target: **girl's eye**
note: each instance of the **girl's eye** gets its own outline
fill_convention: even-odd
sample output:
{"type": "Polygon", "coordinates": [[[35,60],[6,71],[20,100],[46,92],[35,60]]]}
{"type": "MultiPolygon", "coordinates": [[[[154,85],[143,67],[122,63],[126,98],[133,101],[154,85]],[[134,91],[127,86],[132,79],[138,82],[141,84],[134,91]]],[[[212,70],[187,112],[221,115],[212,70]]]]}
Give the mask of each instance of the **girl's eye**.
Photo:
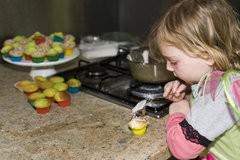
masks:
{"type": "Polygon", "coordinates": [[[178,63],[175,61],[170,61],[171,66],[172,65],[176,65],[178,63]]]}

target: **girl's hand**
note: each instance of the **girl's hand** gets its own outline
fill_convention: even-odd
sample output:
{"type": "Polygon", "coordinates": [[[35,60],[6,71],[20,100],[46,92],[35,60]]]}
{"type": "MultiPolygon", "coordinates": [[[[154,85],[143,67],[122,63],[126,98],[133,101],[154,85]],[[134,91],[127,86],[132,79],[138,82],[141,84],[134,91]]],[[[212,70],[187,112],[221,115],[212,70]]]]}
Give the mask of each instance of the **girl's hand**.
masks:
{"type": "Polygon", "coordinates": [[[189,102],[186,100],[180,100],[182,101],[174,102],[169,106],[169,115],[170,115],[177,112],[180,113],[181,113],[185,114],[189,112],[190,108],[189,102]]]}
{"type": "Polygon", "coordinates": [[[175,81],[168,82],[164,87],[164,92],[163,97],[171,101],[177,102],[178,101],[182,100],[185,96],[186,92],[185,94],[186,87],[187,88],[186,84],[181,83],[179,80],[175,80],[175,81]]]}

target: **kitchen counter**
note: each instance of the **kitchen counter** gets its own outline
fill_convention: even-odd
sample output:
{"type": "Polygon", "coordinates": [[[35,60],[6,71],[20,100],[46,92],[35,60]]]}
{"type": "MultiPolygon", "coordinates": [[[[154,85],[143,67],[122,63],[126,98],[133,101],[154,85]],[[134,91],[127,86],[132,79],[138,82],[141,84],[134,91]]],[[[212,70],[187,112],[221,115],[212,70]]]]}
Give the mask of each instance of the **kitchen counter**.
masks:
{"type": "Polygon", "coordinates": [[[128,128],[127,124],[131,118],[131,113],[129,109],[95,97],[82,92],[72,95],[72,104],[68,108],[63,109],[54,104],[48,114],[44,115],[38,115],[35,111],[27,102],[24,96],[21,92],[14,88],[14,83],[20,80],[30,79],[29,72],[30,68],[15,66],[4,62],[0,59],[0,82],[1,86],[0,99],[0,159],[9,160],[17,159],[22,160],[30,159],[37,160],[57,160],[55,159],[65,160],[147,160],[158,159],[163,160],[167,159],[169,155],[166,144],[165,133],[165,124],[166,116],[160,119],[156,119],[151,117],[147,117],[150,124],[144,136],[133,136],[128,128]]]}

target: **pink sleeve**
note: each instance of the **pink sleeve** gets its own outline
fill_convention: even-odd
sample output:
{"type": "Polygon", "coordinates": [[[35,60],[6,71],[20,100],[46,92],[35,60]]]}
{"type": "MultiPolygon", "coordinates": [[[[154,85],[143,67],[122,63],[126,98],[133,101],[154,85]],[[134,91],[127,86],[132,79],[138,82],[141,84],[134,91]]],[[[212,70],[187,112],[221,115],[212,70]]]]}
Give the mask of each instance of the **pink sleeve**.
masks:
{"type": "Polygon", "coordinates": [[[174,157],[175,157],[182,160],[185,159],[192,159],[197,157],[205,148],[204,146],[197,144],[193,143],[185,138],[180,125],[178,124],[181,122],[185,119],[185,115],[181,113],[174,113],[168,117],[166,125],[167,131],[167,143],[170,150],[174,157]]]}

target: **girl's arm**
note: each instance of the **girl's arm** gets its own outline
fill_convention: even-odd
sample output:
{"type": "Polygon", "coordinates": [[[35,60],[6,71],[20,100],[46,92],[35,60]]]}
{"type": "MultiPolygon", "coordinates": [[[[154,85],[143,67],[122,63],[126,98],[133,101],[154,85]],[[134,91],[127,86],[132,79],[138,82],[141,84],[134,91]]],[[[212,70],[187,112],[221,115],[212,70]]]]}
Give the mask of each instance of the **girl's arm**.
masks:
{"type": "Polygon", "coordinates": [[[184,100],[177,102],[171,104],[170,106],[169,113],[170,115],[167,121],[166,127],[167,129],[167,140],[168,146],[171,152],[176,158],[181,159],[192,159],[197,157],[205,148],[203,145],[197,144],[192,142],[185,138],[185,136],[183,133],[182,127],[180,125],[181,122],[185,120],[185,116],[188,111],[189,113],[189,105],[188,101],[184,100]]]}

